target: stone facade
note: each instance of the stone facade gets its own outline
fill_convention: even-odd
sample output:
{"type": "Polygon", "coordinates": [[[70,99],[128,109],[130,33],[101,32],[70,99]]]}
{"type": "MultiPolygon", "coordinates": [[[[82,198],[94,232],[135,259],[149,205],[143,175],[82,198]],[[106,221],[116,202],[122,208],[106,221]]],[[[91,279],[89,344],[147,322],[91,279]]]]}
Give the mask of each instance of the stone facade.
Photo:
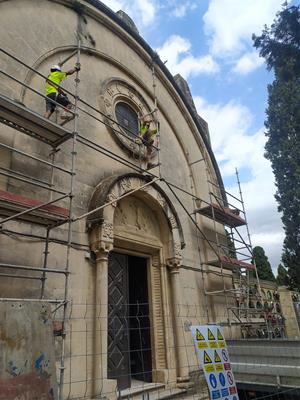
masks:
{"type": "MultiPolygon", "coordinates": [[[[220,175],[210,147],[205,123],[197,117],[160,60],[153,60],[154,53],[135,31],[131,31],[123,14],[121,19],[96,1],[38,0],[0,0],[0,36],[1,46],[43,75],[48,75],[50,65],[63,62],[77,49],[76,32],[79,24],[81,42],[79,97],[93,107],[80,103],[77,131],[81,137],[77,144],[72,215],[75,219],[68,257],[68,303],[65,326],[56,329],[66,331],[63,372],[64,377],[61,398],[94,398],[100,394],[112,399],[116,398],[117,380],[110,377],[107,366],[108,350],[109,276],[109,256],[111,251],[146,260],[150,334],[152,383],[161,383],[170,388],[189,386],[190,377],[199,369],[189,329],[190,325],[229,321],[226,307],[236,305],[232,296],[225,306],[223,296],[207,297],[204,292],[204,285],[211,290],[233,289],[231,271],[223,281],[220,276],[208,273],[218,268],[205,266],[207,273],[201,274],[201,264],[205,265],[213,256],[211,248],[197,231],[189,216],[198,205],[188,193],[192,193],[207,202],[211,201],[207,179],[222,186],[220,175]],[[136,113],[150,112],[155,106],[152,69],[154,61],[156,74],[157,117],[160,127],[160,151],[153,154],[153,160],[162,164],[153,170],[154,177],[140,172],[143,157],[140,145],[129,139],[116,124],[116,104],[125,103],[136,113]],[[90,147],[82,145],[85,139],[94,144],[90,147]],[[95,210],[85,218],[76,218],[95,210]]],[[[0,262],[39,268],[43,267],[46,253],[48,268],[63,270],[66,266],[66,249],[64,242],[68,240],[67,224],[51,230],[49,248],[45,251],[43,239],[47,233],[44,226],[21,220],[12,220],[2,225],[6,234],[0,235],[0,262]]],[[[50,147],[1,123],[0,139],[6,146],[0,148],[0,166],[37,179],[52,182],[55,188],[66,193],[70,192],[70,177],[61,170],[52,170],[36,160],[11,151],[8,146],[22,150],[67,169],[71,168],[72,140],[64,142],[54,156],[50,147]]],[[[10,269],[4,270],[7,275],[1,279],[0,294],[1,298],[38,299],[44,284],[44,299],[64,299],[65,282],[61,274],[47,274],[47,281],[14,279],[10,269]]],[[[40,114],[44,112],[44,99],[7,76],[2,76],[0,83],[1,94],[13,99],[40,114]]],[[[45,202],[55,199],[57,195],[6,174],[0,178],[0,190],[45,202]]],[[[1,68],[24,84],[41,93],[44,89],[44,79],[1,53],[1,68]]],[[[211,220],[197,216],[198,225],[207,238],[214,238],[216,228],[211,220]]],[[[53,317],[58,327],[63,318],[62,311],[53,306],[53,317]]],[[[232,338],[241,335],[237,326],[225,329],[226,336],[232,338]]],[[[74,92],[75,82],[71,75],[64,84],[67,90],[74,92]]],[[[56,346],[58,371],[62,338],[58,335],[56,346]]],[[[63,65],[64,71],[72,68],[77,60],[73,57],[63,65]]],[[[41,272],[24,270],[21,274],[41,277],[41,272]]],[[[68,208],[67,198],[56,203],[58,207],[68,208]]],[[[224,234],[223,225],[217,224],[217,232],[224,234]]],[[[72,130],[72,121],[67,127],[72,130]]]]}
{"type": "Polygon", "coordinates": [[[300,340],[300,298],[299,293],[293,292],[289,290],[285,287],[279,287],[280,301],[283,316],[285,317],[286,334],[289,339],[295,339],[300,340]]]}

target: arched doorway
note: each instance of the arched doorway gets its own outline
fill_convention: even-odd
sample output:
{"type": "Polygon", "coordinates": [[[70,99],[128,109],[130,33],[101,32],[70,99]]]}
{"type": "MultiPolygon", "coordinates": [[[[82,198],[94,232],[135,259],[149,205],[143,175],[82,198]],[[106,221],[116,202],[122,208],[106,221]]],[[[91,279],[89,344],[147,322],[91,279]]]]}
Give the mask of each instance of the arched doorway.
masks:
{"type": "Polygon", "coordinates": [[[128,175],[107,178],[98,185],[90,202],[90,210],[98,210],[89,216],[88,223],[91,246],[97,257],[97,269],[96,298],[102,320],[101,325],[101,337],[99,341],[101,356],[98,361],[101,365],[101,377],[109,383],[117,381],[119,388],[129,387],[132,380],[138,379],[143,381],[164,382],[171,378],[176,382],[178,361],[175,354],[171,354],[165,350],[173,346],[176,339],[172,328],[173,320],[170,306],[172,293],[178,298],[178,269],[182,258],[183,236],[178,218],[170,201],[158,185],[137,174],[126,174],[128,175]],[[106,203],[111,203],[102,208],[106,203]]]}

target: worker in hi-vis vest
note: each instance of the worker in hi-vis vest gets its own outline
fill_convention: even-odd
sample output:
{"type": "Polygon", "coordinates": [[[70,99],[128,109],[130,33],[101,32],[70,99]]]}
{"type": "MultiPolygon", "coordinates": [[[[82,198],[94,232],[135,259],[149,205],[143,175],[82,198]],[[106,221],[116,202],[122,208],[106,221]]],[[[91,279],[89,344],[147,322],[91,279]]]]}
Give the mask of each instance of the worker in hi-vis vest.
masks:
{"type": "Polygon", "coordinates": [[[76,67],[66,72],[62,72],[59,65],[53,65],[50,70],[50,74],[48,76],[46,80],[45,92],[46,96],[46,111],[44,115],[48,120],[55,110],[57,105],[52,100],[59,104],[63,106],[64,110],[61,116],[62,122],[63,123],[69,120],[73,119],[73,115],[67,112],[72,109],[72,104],[63,90],[59,87],[63,79],[64,79],[69,75],[71,75],[80,70],[80,67],[76,67]]]}
{"type": "Polygon", "coordinates": [[[156,166],[156,165],[151,163],[150,160],[152,154],[154,142],[155,137],[157,133],[156,122],[152,115],[156,110],[155,108],[153,111],[143,116],[139,117],[140,126],[139,127],[140,139],[141,137],[142,142],[145,146],[145,155],[144,155],[146,163],[146,169],[150,169],[156,166]]]}

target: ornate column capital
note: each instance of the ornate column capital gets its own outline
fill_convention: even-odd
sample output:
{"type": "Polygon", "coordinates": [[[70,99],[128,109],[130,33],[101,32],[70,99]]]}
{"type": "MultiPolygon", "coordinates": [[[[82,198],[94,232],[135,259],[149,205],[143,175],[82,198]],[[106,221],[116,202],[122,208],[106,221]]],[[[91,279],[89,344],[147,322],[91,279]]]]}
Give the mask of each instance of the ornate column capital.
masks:
{"type": "Polygon", "coordinates": [[[182,259],[180,258],[174,257],[166,260],[166,264],[170,271],[170,273],[179,273],[179,268],[180,268],[182,263],[182,259]]]}
{"type": "Polygon", "coordinates": [[[108,254],[113,248],[114,234],[113,229],[113,225],[111,222],[104,220],[101,224],[96,227],[91,231],[90,236],[91,250],[95,252],[97,261],[107,260],[108,254]]]}
{"type": "Polygon", "coordinates": [[[109,242],[102,241],[97,243],[97,247],[93,249],[94,252],[96,256],[96,261],[107,261],[109,252],[113,250],[113,244],[109,242]]]}

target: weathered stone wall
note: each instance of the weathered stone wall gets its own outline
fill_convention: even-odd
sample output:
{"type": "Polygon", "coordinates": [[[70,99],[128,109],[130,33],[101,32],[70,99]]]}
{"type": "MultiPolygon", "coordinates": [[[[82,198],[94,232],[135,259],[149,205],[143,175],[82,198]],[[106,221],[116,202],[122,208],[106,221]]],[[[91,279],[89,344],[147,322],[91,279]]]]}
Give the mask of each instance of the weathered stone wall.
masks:
{"type": "MultiPolygon", "coordinates": [[[[164,322],[169,345],[173,347],[176,328],[179,324],[176,340],[186,344],[185,354],[178,356],[184,363],[184,357],[188,357],[190,369],[197,364],[188,326],[193,323],[206,323],[209,312],[210,322],[227,320],[227,314],[223,297],[210,297],[206,306],[200,267],[201,263],[215,257],[202,238],[198,239],[195,229],[184,210],[164,182],[157,182],[162,190],[170,199],[182,228],[185,247],[180,250],[180,264],[171,277],[167,265],[167,257],[172,239],[163,211],[144,200],[145,208],[145,229],[137,229],[141,222],[127,210],[131,207],[137,212],[143,205],[142,199],[118,204],[118,213],[124,206],[127,211],[127,222],[130,227],[124,235],[126,222],[114,227],[115,240],[110,249],[130,244],[132,251],[144,251],[151,259],[151,265],[158,265],[162,269],[151,277],[153,286],[159,284],[166,318],[164,322]],[[151,224],[147,225],[147,218],[157,219],[157,232],[151,224]],[[180,299],[172,297],[173,290],[180,291],[180,299]],[[139,241],[143,241],[148,247],[140,248],[139,241]],[[149,208],[154,207],[151,218],[149,208]],[[142,238],[137,239],[137,230],[142,238]]],[[[150,68],[151,60],[149,55],[131,35],[108,17],[86,3],[82,2],[85,6],[86,30],[94,40],[84,39],[82,45],[79,96],[98,110],[105,110],[109,105],[105,100],[104,83],[113,78],[124,81],[138,92],[149,109],[154,107],[152,72],[150,68]]],[[[77,15],[69,1],[31,0],[0,1],[0,38],[1,46],[44,75],[48,74],[50,65],[63,61],[76,48],[77,15]]],[[[161,70],[157,68],[156,88],[161,135],[160,142],[161,173],[164,178],[188,192],[192,191],[206,201],[210,200],[207,178],[216,183],[217,178],[196,125],[177,92],[161,70]],[[205,161],[199,162],[190,167],[190,163],[205,157],[208,167],[206,172],[205,161]]],[[[93,352],[92,318],[100,282],[105,292],[105,275],[97,278],[96,267],[85,257],[90,245],[90,238],[86,230],[86,221],[82,220],[73,224],[74,231],[72,239],[75,244],[70,255],[69,297],[72,302],[70,313],[74,319],[66,331],[74,333],[67,338],[66,365],[65,392],[79,397],[92,392],[93,356],[85,356],[93,352]]],[[[106,156],[77,143],[75,196],[73,210],[75,217],[88,211],[91,197],[97,185],[107,176],[127,174],[131,169],[106,156]]],[[[112,130],[102,123],[106,118],[83,104],[82,107],[98,118],[94,119],[79,111],[79,134],[139,166],[139,160],[122,145],[112,130]]],[[[44,241],[28,237],[23,239],[12,235],[0,235],[0,262],[42,267],[43,262],[44,241]]],[[[0,141],[50,161],[50,147],[1,124],[0,129],[0,141]]],[[[8,151],[1,150],[0,164],[40,179],[51,179],[51,170],[37,162],[8,151]]],[[[42,115],[45,107],[43,99],[4,76],[0,83],[0,92],[19,101],[42,115]]],[[[41,286],[39,281],[24,281],[6,277],[0,280],[0,297],[37,298],[40,294],[41,286]]],[[[67,226],[63,225],[51,232],[51,241],[49,249],[48,267],[64,269],[66,265],[66,248],[58,242],[67,238],[67,226]]],[[[1,54],[1,68],[42,93],[45,80],[1,54]]],[[[50,200],[50,193],[20,181],[0,178],[1,189],[43,201],[50,200]]],[[[157,379],[164,382],[176,381],[176,372],[180,367],[172,354],[166,354],[166,362],[157,356],[157,379]]],[[[65,281],[60,275],[47,275],[45,298],[63,299],[65,281]]],[[[9,222],[4,226],[8,230],[43,236],[45,228],[22,222],[9,222]]],[[[71,140],[61,145],[54,162],[67,168],[71,166],[71,140]]],[[[70,179],[65,173],[54,171],[55,187],[66,192],[70,191],[70,179]]],[[[199,217],[197,222],[207,237],[214,239],[214,224],[204,217],[199,217]]],[[[192,197],[174,189],[190,213],[195,207],[192,197]]],[[[206,275],[207,287],[216,290],[223,287],[221,279],[206,275]]],[[[73,92],[75,85],[73,75],[66,80],[65,88],[73,92]]],[[[72,68],[75,62],[75,57],[64,65],[65,70],[72,68]]],[[[131,93],[122,89],[121,95],[126,99],[130,99],[131,93]]],[[[103,366],[104,371],[97,384],[101,385],[106,370],[103,366]]],[[[57,204],[67,208],[66,200],[57,204]]],[[[98,258],[98,265],[103,265],[104,259],[98,258]]],[[[231,286],[230,275],[226,282],[227,287],[231,286]]],[[[223,228],[218,226],[219,231],[223,234],[223,228]]],[[[161,326],[157,316],[156,325],[161,326]]],[[[169,268],[174,268],[173,260],[169,268]]]]}
{"type": "Polygon", "coordinates": [[[290,339],[300,339],[300,329],[293,303],[292,295],[293,293],[286,288],[284,287],[279,287],[280,301],[283,315],[285,319],[285,321],[287,336],[290,339]]]}
{"type": "Polygon", "coordinates": [[[0,358],[1,362],[0,375],[0,400],[13,400],[17,399],[24,400],[30,399],[49,400],[57,400],[57,392],[55,362],[54,345],[52,330],[52,318],[50,306],[46,303],[14,302],[4,302],[0,301],[0,358]]]}

